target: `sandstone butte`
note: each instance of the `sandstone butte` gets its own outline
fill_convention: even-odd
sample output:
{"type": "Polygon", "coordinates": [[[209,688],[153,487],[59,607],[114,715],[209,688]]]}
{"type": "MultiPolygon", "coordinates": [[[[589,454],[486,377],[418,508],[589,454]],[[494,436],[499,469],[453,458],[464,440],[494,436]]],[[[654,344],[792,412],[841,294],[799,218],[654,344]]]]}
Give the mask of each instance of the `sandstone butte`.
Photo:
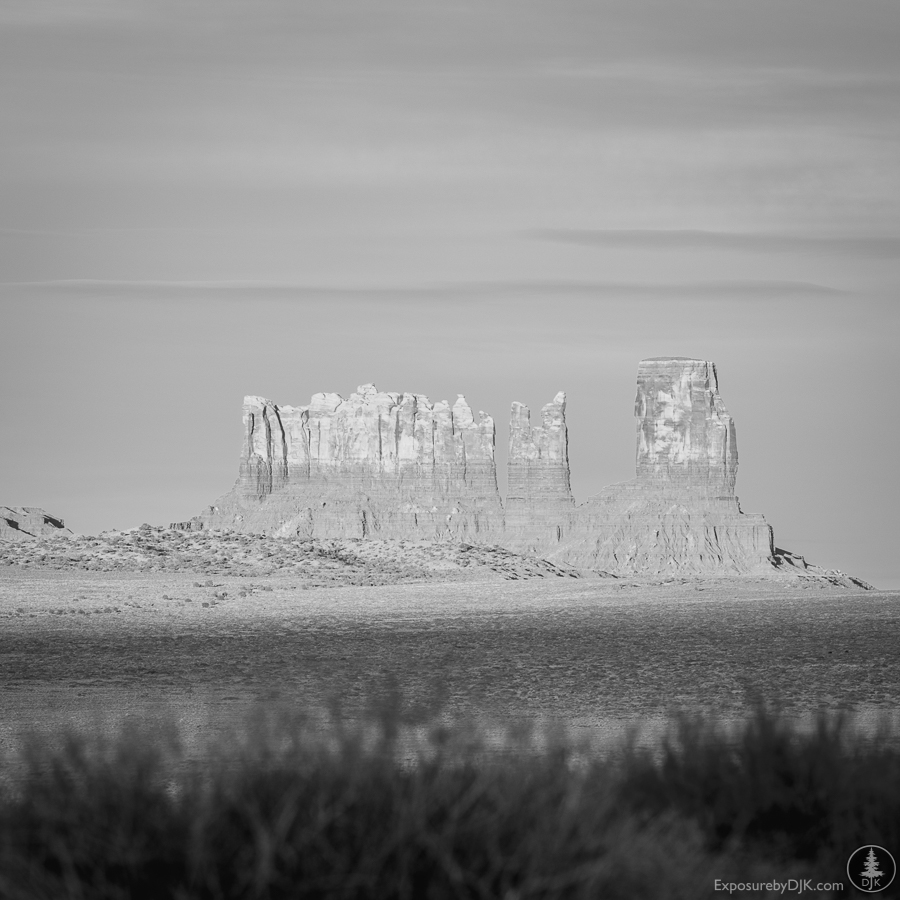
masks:
{"type": "Polygon", "coordinates": [[[494,457],[495,421],[482,411],[476,417],[461,394],[453,404],[429,401],[424,395],[377,391],[373,384],[362,385],[346,399],[335,393],[316,393],[308,406],[280,406],[259,396],[245,397],[243,415],[245,433],[239,476],[234,487],[197,518],[171,526],[185,530],[220,529],[305,538],[443,539],[498,545],[583,569],[633,576],[699,576],[823,574],[798,556],[774,547],[773,531],[762,516],[742,513],[735,491],[738,457],[734,423],[720,396],[713,362],[677,357],[645,359],[639,363],[635,412],[637,420],[636,474],[634,480],[610,486],[581,505],[575,505],[570,486],[564,392],[541,409],[540,424],[532,424],[528,406],[512,403],[508,464],[508,494],[505,507],[499,495],[494,457]]]}

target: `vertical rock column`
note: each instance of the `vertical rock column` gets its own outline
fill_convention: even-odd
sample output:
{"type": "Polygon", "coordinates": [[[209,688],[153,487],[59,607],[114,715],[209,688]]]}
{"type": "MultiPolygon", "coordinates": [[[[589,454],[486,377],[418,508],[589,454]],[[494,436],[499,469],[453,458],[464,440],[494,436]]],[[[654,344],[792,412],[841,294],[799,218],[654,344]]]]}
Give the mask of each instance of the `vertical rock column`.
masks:
{"type": "Polygon", "coordinates": [[[537,550],[547,543],[562,540],[568,527],[568,517],[574,505],[570,484],[565,416],[566,394],[560,391],[541,411],[541,425],[531,426],[529,407],[515,401],[511,408],[508,468],[508,489],[506,505],[506,538],[527,549],[537,550]]]}
{"type": "Polygon", "coordinates": [[[415,431],[419,452],[419,477],[417,521],[431,521],[429,536],[451,537],[469,540],[486,540],[486,533],[493,533],[495,540],[501,532],[503,518],[497,483],[494,456],[495,430],[493,419],[480,410],[477,421],[463,394],[451,405],[445,401],[419,403],[421,421],[417,421],[415,431]]]}
{"type": "Polygon", "coordinates": [[[264,398],[256,396],[244,397],[243,416],[245,439],[240,465],[239,482],[246,496],[263,499],[286,482],[288,474],[288,454],[287,439],[277,406],[264,398]]]}
{"type": "Polygon", "coordinates": [[[716,368],[712,362],[678,357],[644,359],[639,365],[635,406],[637,426],[636,478],[638,482],[656,490],[685,494],[695,497],[730,497],[734,495],[738,458],[734,424],[719,395],[716,368]]]}

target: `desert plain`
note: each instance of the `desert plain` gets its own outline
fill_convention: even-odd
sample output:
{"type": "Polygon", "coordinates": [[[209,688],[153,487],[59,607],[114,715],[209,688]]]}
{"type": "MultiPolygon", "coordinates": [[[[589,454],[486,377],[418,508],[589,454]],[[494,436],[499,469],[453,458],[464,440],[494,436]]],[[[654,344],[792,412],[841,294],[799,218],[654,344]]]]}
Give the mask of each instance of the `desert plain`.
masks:
{"type": "Polygon", "coordinates": [[[650,736],[677,710],[742,720],[760,700],[803,722],[820,710],[850,709],[866,731],[900,707],[900,593],[850,588],[813,577],[780,581],[750,577],[650,580],[588,576],[498,548],[432,542],[306,541],[246,535],[189,534],[146,527],[94,537],[54,538],[0,547],[0,748],[13,750],[25,731],[114,725],[131,718],[145,724],[175,722],[186,742],[217,740],[259,706],[273,700],[312,712],[338,708],[351,719],[396,687],[407,705],[426,707],[452,719],[476,718],[499,727],[524,722],[600,742],[618,739],[634,726],[650,736]]]}

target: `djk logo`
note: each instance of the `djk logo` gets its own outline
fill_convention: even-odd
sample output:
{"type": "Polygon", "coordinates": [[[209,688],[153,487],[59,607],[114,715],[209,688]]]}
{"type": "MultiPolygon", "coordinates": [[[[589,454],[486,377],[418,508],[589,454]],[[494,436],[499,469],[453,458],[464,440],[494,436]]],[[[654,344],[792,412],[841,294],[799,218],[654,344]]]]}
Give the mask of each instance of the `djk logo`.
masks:
{"type": "Polygon", "coordinates": [[[892,855],[885,849],[877,845],[866,845],[859,848],[850,856],[847,866],[848,877],[851,882],[858,890],[869,893],[879,892],[887,888],[893,881],[896,874],[896,864],[892,855]]]}

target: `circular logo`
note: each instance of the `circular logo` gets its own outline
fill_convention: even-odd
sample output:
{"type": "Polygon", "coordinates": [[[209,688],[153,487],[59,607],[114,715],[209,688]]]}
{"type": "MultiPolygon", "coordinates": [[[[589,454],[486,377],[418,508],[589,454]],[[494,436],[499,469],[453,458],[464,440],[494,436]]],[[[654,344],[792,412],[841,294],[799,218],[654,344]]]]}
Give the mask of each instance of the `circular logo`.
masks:
{"type": "Polygon", "coordinates": [[[884,848],[877,845],[864,845],[852,853],[847,864],[847,871],[850,882],[860,891],[868,893],[875,893],[886,889],[893,881],[896,874],[896,864],[892,855],[884,848]]]}

